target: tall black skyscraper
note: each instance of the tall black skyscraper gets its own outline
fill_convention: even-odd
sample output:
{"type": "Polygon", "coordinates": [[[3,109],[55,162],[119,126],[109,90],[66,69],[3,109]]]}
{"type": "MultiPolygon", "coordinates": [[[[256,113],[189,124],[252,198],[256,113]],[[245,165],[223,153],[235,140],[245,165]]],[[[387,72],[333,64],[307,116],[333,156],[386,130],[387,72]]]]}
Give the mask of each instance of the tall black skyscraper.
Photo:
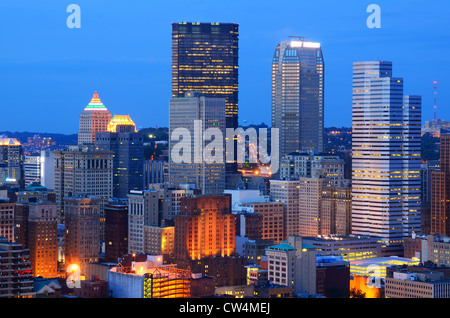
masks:
{"type": "MultiPolygon", "coordinates": [[[[172,24],[172,98],[184,97],[186,92],[197,92],[207,97],[225,98],[225,114],[226,128],[238,128],[238,47],[239,25],[232,23],[193,23],[181,22],[172,24]]],[[[227,163],[225,167],[227,175],[237,172],[236,158],[234,163],[227,163]]]]}
{"type": "Polygon", "coordinates": [[[196,91],[207,97],[221,97],[226,99],[226,128],[238,128],[238,34],[238,24],[230,23],[172,23],[172,98],[185,97],[185,92],[196,91]]]}

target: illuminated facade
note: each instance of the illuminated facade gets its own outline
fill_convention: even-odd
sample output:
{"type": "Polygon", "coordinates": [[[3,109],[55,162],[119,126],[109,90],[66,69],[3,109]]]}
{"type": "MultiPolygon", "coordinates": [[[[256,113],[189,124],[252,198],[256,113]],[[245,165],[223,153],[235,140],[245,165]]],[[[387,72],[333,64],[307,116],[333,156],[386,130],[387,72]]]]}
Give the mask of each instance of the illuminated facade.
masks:
{"type": "Polygon", "coordinates": [[[393,256],[389,257],[384,257],[365,259],[350,261],[350,271],[351,275],[356,276],[370,277],[376,280],[375,284],[381,285],[382,283],[381,279],[385,279],[387,274],[387,268],[396,265],[403,265],[410,266],[417,265],[421,262],[418,260],[393,256]]]}
{"type": "Polygon", "coordinates": [[[33,281],[32,270],[29,258],[29,249],[23,248],[21,244],[8,242],[7,239],[0,237],[0,298],[11,298],[15,297],[22,298],[30,298],[34,295],[33,290],[34,285],[33,281]]]}
{"type": "Polygon", "coordinates": [[[191,271],[177,268],[173,265],[162,265],[162,258],[159,256],[148,256],[147,261],[133,262],[130,267],[125,267],[120,263],[115,267],[108,271],[108,287],[113,298],[187,298],[191,297],[191,271]]]}
{"type": "Polygon", "coordinates": [[[127,132],[137,132],[135,123],[134,123],[129,115],[114,115],[110,122],[108,124],[107,131],[110,132],[120,132],[123,130],[127,132]],[[130,128],[129,126],[131,126],[131,130],[130,128]]]}
{"type": "Polygon", "coordinates": [[[56,204],[48,202],[29,203],[28,229],[27,246],[30,251],[30,259],[34,277],[41,276],[45,278],[54,278],[58,276],[58,266],[57,262],[58,258],[57,238],[57,217],[56,204]]]}
{"type": "Polygon", "coordinates": [[[351,261],[377,258],[381,256],[381,245],[377,240],[377,238],[354,236],[352,235],[348,236],[334,235],[332,236],[308,237],[303,237],[303,243],[314,248],[315,248],[317,255],[329,255],[342,256],[345,261],[351,261]]]}
{"type": "Polygon", "coordinates": [[[373,61],[369,62],[354,62],[353,68],[352,171],[352,234],[377,236],[384,246],[385,255],[403,255],[403,239],[421,230],[420,208],[421,184],[420,172],[421,168],[421,96],[403,96],[403,79],[392,77],[392,63],[385,61],[373,61]]]}
{"type": "Polygon", "coordinates": [[[238,128],[238,44],[239,28],[238,24],[228,23],[172,23],[172,98],[183,97],[186,92],[197,91],[209,97],[226,98],[226,128],[238,128]]]}
{"type": "Polygon", "coordinates": [[[175,210],[179,209],[180,205],[179,201],[182,195],[184,195],[184,191],[170,189],[164,184],[155,184],[148,190],[137,191],[133,190],[128,194],[128,253],[150,253],[150,251],[160,250],[159,254],[172,254],[173,246],[172,240],[173,234],[173,230],[170,226],[166,226],[167,221],[170,225],[173,220],[173,214],[175,210]]]}
{"type": "Polygon", "coordinates": [[[235,215],[231,213],[231,195],[223,195],[221,196],[208,196],[186,197],[181,198],[181,210],[180,215],[175,216],[175,234],[174,255],[176,259],[182,259],[198,260],[209,257],[218,256],[232,256],[235,252],[235,215]]]}
{"type": "Polygon", "coordinates": [[[444,235],[450,236],[450,135],[442,135],[440,139],[440,171],[431,171],[431,232],[435,232],[444,235]]]}
{"type": "Polygon", "coordinates": [[[297,38],[290,40],[284,41],[277,45],[272,62],[272,128],[278,128],[280,139],[280,157],[295,152],[302,152],[306,150],[311,150],[319,153],[323,151],[324,123],[324,61],[320,43],[306,41],[302,38],[297,38]]]}
{"type": "Polygon", "coordinates": [[[40,159],[41,161],[41,157],[40,155],[38,156],[25,156],[24,165],[24,179],[25,185],[26,187],[32,184],[33,183],[41,183],[41,164],[40,159]]]}
{"type": "Polygon", "coordinates": [[[172,226],[163,227],[151,226],[144,226],[144,252],[153,255],[173,256],[174,240],[174,227],[172,226]]]}
{"type": "Polygon", "coordinates": [[[0,197],[0,220],[1,218],[0,227],[0,237],[6,238],[10,242],[15,242],[15,209],[16,203],[11,203],[9,198],[0,197]]]}
{"type": "Polygon", "coordinates": [[[0,185],[15,185],[24,186],[24,158],[23,147],[20,142],[16,139],[12,138],[5,138],[0,135],[0,185]]]}
{"type": "Polygon", "coordinates": [[[54,189],[54,181],[55,177],[54,172],[54,155],[52,151],[47,149],[46,150],[42,150],[40,153],[40,165],[41,163],[40,170],[40,181],[41,185],[49,189],[54,189]]]}
{"type": "Polygon", "coordinates": [[[79,265],[82,273],[85,269],[85,264],[90,263],[94,263],[99,261],[100,247],[100,205],[101,199],[93,197],[64,197],[66,210],[65,211],[65,261],[66,267],[73,264],[79,265]]]}
{"type": "Polygon", "coordinates": [[[103,104],[100,99],[97,92],[95,92],[90,102],[84,109],[80,116],[79,124],[78,141],[78,145],[87,144],[91,144],[95,143],[95,135],[97,132],[106,131],[108,130],[108,126],[111,120],[111,114],[103,104]]]}

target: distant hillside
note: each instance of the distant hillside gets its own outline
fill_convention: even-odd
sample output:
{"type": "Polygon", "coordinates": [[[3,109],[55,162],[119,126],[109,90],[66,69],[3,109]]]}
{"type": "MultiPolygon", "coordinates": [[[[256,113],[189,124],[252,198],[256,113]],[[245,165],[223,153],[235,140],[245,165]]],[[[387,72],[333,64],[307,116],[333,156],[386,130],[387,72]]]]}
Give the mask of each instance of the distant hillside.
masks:
{"type": "Polygon", "coordinates": [[[10,138],[15,138],[19,140],[23,144],[27,142],[28,138],[32,138],[38,134],[41,138],[50,138],[54,141],[59,145],[73,145],[77,144],[77,134],[70,134],[70,135],[54,133],[27,132],[18,132],[4,131],[0,133],[0,135],[4,135],[10,138]]]}

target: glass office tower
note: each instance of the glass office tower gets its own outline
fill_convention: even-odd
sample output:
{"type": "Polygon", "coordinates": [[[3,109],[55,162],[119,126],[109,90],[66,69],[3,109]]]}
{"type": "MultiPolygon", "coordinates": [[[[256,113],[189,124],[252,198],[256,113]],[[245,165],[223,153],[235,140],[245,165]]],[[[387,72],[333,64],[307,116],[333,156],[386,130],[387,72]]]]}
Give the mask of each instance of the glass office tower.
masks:
{"type": "Polygon", "coordinates": [[[353,63],[352,145],[352,234],[375,236],[383,244],[385,255],[403,255],[403,239],[419,232],[421,227],[420,212],[420,203],[421,135],[421,96],[403,96],[403,79],[392,77],[392,63],[385,61],[370,61],[353,63]]]}
{"type": "Polygon", "coordinates": [[[272,128],[279,128],[280,144],[280,157],[295,152],[313,151],[317,153],[323,152],[324,100],[324,62],[320,43],[306,41],[301,37],[294,37],[290,40],[283,41],[276,47],[272,63],[272,128]]]}
{"type": "MultiPolygon", "coordinates": [[[[172,23],[172,98],[184,97],[187,92],[197,92],[207,97],[220,98],[225,98],[225,104],[226,128],[238,128],[238,47],[239,25],[232,23],[183,23],[172,23]]],[[[234,162],[227,162],[225,166],[227,179],[233,174],[237,173],[236,146],[235,146],[234,162]]]]}
{"type": "Polygon", "coordinates": [[[204,195],[221,195],[225,189],[225,168],[224,157],[218,154],[225,152],[223,141],[218,140],[222,146],[216,150],[218,158],[214,161],[204,155],[208,153],[207,146],[211,141],[202,138],[208,129],[219,129],[222,136],[225,136],[225,98],[213,98],[204,96],[198,93],[186,93],[186,97],[179,97],[171,99],[169,103],[169,133],[171,137],[169,140],[169,166],[168,183],[170,187],[177,188],[186,188],[197,189],[204,195]],[[180,130],[184,130],[189,136],[182,135],[180,138],[180,130]],[[187,160],[181,161],[176,157],[182,157],[187,160]],[[178,150],[183,147],[182,151],[178,150]]]}
{"type": "Polygon", "coordinates": [[[95,145],[101,150],[114,151],[113,162],[113,196],[116,198],[126,198],[130,190],[142,190],[144,187],[144,154],[143,137],[142,133],[138,132],[134,123],[128,115],[115,115],[108,125],[108,131],[104,132],[97,132],[95,145]]]}
{"type": "Polygon", "coordinates": [[[198,92],[208,97],[226,98],[226,128],[238,128],[238,37],[239,33],[238,24],[230,23],[182,23],[172,23],[172,98],[184,97],[186,92],[198,92]]]}

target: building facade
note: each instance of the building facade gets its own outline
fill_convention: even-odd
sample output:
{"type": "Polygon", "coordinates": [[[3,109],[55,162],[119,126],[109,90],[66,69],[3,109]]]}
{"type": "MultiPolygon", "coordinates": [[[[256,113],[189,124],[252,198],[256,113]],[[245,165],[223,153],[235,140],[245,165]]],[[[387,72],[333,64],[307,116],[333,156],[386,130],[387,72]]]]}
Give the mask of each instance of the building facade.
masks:
{"type": "Polygon", "coordinates": [[[144,158],[143,135],[137,131],[134,123],[129,116],[121,115],[115,115],[108,126],[108,131],[96,133],[95,143],[99,150],[110,151],[114,152],[113,159],[113,196],[116,198],[125,198],[130,190],[140,190],[144,189],[144,182],[143,178],[144,166],[144,158]]]}
{"type": "Polygon", "coordinates": [[[65,216],[65,212],[64,197],[76,196],[77,195],[95,196],[101,199],[99,214],[100,216],[100,236],[103,241],[104,237],[104,207],[113,196],[113,157],[114,153],[111,151],[101,151],[92,146],[72,146],[67,150],[54,152],[55,160],[55,187],[56,201],[60,222],[64,222],[65,216]]]}
{"type": "Polygon", "coordinates": [[[32,297],[33,293],[33,279],[32,270],[29,258],[29,250],[22,247],[22,244],[10,242],[4,238],[0,238],[0,298],[25,298],[32,297]]]}
{"type": "Polygon", "coordinates": [[[266,251],[268,262],[268,280],[274,284],[293,288],[293,293],[297,295],[301,294],[316,295],[316,256],[315,251],[307,248],[303,245],[301,237],[292,235],[288,237],[288,240],[280,244],[268,247],[266,251]]]}
{"type": "Polygon", "coordinates": [[[171,99],[169,105],[169,178],[168,183],[171,188],[193,188],[199,190],[204,195],[221,195],[225,188],[225,130],[225,113],[226,100],[222,98],[213,98],[200,95],[196,93],[186,93],[186,96],[171,99]],[[213,137],[220,138],[214,142],[213,149],[208,149],[209,144],[202,135],[207,131],[217,135],[213,137]],[[207,152],[208,156],[203,155],[207,152]]]}
{"type": "Polygon", "coordinates": [[[440,139],[440,171],[431,171],[431,231],[443,235],[450,236],[450,219],[449,221],[450,213],[450,135],[442,135],[440,139]]]}
{"type": "Polygon", "coordinates": [[[199,92],[208,97],[225,98],[226,107],[226,119],[225,128],[238,128],[238,50],[239,25],[232,23],[172,23],[172,98],[184,97],[185,93],[193,91],[199,92]]]}
{"type": "Polygon", "coordinates": [[[111,114],[103,104],[100,99],[97,92],[95,92],[90,102],[84,109],[80,116],[79,122],[78,143],[79,145],[86,144],[95,144],[95,136],[97,132],[107,131],[108,125],[111,120],[111,114]]]}
{"type": "Polygon", "coordinates": [[[385,284],[385,298],[450,298],[450,278],[445,278],[443,272],[415,272],[411,273],[398,271],[393,273],[393,277],[387,277],[385,284]]]}
{"type": "Polygon", "coordinates": [[[233,255],[235,251],[235,215],[231,213],[231,195],[223,195],[221,196],[209,196],[183,197],[181,200],[181,211],[179,215],[175,216],[175,230],[174,257],[177,259],[199,260],[203,258],[218,256],[224,257],[233,255]]]}
{"type": "Polygon", "coordinates": [[[24,163],[24,176],[25,186],[28,186],[34,183],[41,183],[41,161],[40,163],[41,156],[25,156],[24,163]]]}
{"type": "Polygon", "coordinates": [[[24,185],[24,156],[23,147],[19,140],[12,138],[7,138],[0,135],[0,185],[17,185],[23,187],[24,185]]]}
{"type": "Polygon", "coordinates": [[[310,42],[301,37],[296,37],[292,39],[279,43],[275,50],[272,62],[272,128],[278,128],[280,140],[280,157],[291,153],[311,150],[319,153],[323,152],[324,98],[324,61],[320,43],[310,42]]]}
{"type": "Polygon", "coordinates": [[[90,263],[94,263],[99,261],[100,247],[100,199],[95,197],[77,197],[73,196],[64,198],[66,208],[65,227],[65,247],[64,252],[66,268],[73,264],[79,265],[82,273],[85,269],[85,264],[90,263]]]}
{"type": "Polygon", "coordinates": [[[403,79],[392,76],[392,63],[385,61],[371,61],[369,62],[354,62],[353,67],[352,156],[352,234],[377,236],[384,244],[386,255],[395,255],[402,252],[403,239],[420,230],[420,206],[421,122],[421,96],[403,96],[403,79]]]}
{"type": "Polygon", "coordinates": [[[105,262],[117,262],[121,256],[128,253],[128,204],[127,200],[110,200],[104,209],[105,217],[105,262]]]}
{"type": "Polygon", "coordinates": [[[9,198],[0,197],[0,220],[1,218],[0,227],[0,237],[6,238],[10,242],[16,242],[15,239],[15,203],[11,203],[9,198]]]}
{"type": "Polygon", "coordinates": [[[30,203],[29,205],[27,246],[30,252],[30,259],[34,277],[41,276],[45,278],[53,278],[58,277],[58,249],[57,220],[58,222],[56,204],[53,202],[39,202],[35,203],[30,203]]]}

